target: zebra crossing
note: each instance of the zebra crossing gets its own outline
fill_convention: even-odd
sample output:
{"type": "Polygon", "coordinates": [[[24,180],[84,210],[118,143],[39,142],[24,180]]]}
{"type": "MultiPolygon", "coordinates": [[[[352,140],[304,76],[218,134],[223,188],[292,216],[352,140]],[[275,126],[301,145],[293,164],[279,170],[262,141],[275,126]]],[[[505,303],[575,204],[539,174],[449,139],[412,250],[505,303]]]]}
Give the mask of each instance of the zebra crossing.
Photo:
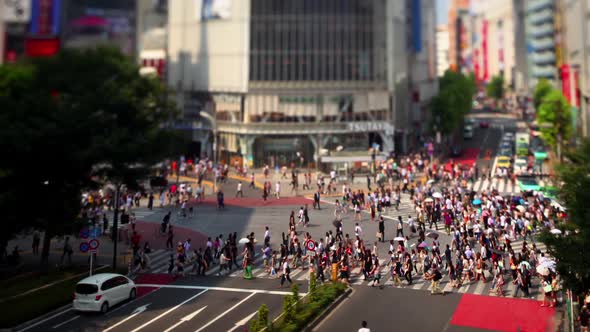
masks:
{"type": "MultiPolygon", "coordinates": [[[[467,281],[460,288],[452,287],[448,276],[443,270],[443,277],[440,282],[439,286],[445,293],[466,293],[480,295],[492,295],[497,296],[497,294],[492,294],[492,278],[486,270],[487,282],[479,281],[467,281]]],[[[423,279],[423,275],[418,274],[414,275],[412,284],[408,284],[406,280],[402,278],[401,284],[395,285],[389,266],[385,265],[380,268],[380,282],[374,286],[385,287],[403,288],[419,291],[431,291],[431,281],[423,279]]],[[[170,257],[174,252],[161,249],[155,251],[149,255],[151,261],[147,272],[152,273],[167,273],[170,257]]],[[[243,270],[234,268],[229,271],[224,271],[219,275],[219,265],[216,265],[205,272],[205,276],[213,278],[241,278],[243,274],[243,270]]],[[[262,263],[262,255],[259,255],[254,261],[252,274],[254,278],[275,280],[279,279],[279,273],[273,276],[268,273],[262,263]]],[[[351,269],[349,282],[352,286],[359,287],[365,286],[372,287],[372,279],[365,280],[359,265],[351,269]]],[[[508,272],[505,276],[505,283],[503,296],[508,297],[517,297],[521,298],[525,295],[517,291],[517,287],[512,282],[508,272]]],[[[297,268],[292,270],[290,276],[293,281],[305,282],[309,281],[310,273],[310,268],[297,268]]],[[[538,278],[533,278],[532,282],[533,286],[529,290],[529,299],[542,300],[544,295],[538,278]]],[[[185,264],[185,271],[187,275],[191,276],[191,263],[185,264]]],[[[326,279],[329,279],[328,271],[326,271],[326,279]]]]}
{"type": "MultiPolygon", "coordinates": [[[[503,178],[492,178],[491,180],[487,178],[483,179],[481,178],[473,182],[469,181],[467,184],[467,189],[475,191],[480,192],[484,190],[488,191],[492,189],[496,189],[499,193],[504,194],[515,194],[520,193],[520,189],[517,183],[512,183],[511,179],[503,178]]],[[[539,184],[542,188],[544,186],[544,182],[540,179],[539,184]]]]}

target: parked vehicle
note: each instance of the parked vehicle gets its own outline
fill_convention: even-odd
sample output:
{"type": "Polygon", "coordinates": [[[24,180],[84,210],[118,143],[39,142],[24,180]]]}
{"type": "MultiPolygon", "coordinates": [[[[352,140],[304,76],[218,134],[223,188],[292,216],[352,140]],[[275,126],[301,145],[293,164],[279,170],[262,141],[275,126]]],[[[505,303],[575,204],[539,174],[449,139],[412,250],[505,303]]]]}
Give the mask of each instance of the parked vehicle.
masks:
{"type": "Polygon", "coordinates": [[[126,300],[131,300],[135,298],[137,293],[136,287],[133,281],[125,276],[119,274],[107,273],[93,275],[78,282],[75,289],[73,304],[73,309],[77,311],[86,311],[106,313],[113,306],[126,300]]]}
{"type": "Polygon", "coordinates": [[[472,139],[474,135],[474,131],[472,126],[468,125],[464,127],[464,133],[463,135],[465,139],[472,139]]]}

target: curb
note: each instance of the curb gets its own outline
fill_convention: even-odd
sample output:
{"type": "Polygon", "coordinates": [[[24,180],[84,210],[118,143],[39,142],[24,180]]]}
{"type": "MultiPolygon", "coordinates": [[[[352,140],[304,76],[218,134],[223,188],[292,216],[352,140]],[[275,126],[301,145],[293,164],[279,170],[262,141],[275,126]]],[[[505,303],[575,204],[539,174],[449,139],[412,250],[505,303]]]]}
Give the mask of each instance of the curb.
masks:
{"type": "Polygon", "coordinates": [[[50,317],[59,313],[73,306],[72,305],[71,303],[70,303],[60,307],[33,319],[16,326],[11,328],[0,329],[0,332],[13,332],[20,331],[29,327],[31,327],[38,322],[39,322],[50,317]]]}
{"type": "Polygon", "coordinates": [[[349,286],[341,295],[337,298],[326,308],[313,320],[306,326],[301,330],[307,332],[311,332],[316,327],[338,306],[347,298],[353,293],[353,288],[349,286]]]}

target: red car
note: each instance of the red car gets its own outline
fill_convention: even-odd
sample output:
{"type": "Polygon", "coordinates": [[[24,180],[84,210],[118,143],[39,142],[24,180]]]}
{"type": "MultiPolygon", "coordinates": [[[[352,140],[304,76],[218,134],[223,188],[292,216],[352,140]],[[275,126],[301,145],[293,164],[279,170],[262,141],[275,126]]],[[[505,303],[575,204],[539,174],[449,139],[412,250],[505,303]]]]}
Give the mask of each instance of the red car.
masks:
{"type": "Polygon", "coordinates": [[[481,121],[480,124],[480,128],[489,128],[489,122],[485,121],[481,121]]]}

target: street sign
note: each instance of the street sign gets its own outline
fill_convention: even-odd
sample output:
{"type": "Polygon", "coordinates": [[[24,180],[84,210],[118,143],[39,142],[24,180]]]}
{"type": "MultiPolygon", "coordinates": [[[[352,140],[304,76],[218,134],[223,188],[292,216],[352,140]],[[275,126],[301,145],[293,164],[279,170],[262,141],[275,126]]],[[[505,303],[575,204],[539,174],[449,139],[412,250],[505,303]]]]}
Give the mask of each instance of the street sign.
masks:
{"type": "Polygon", "coordinates": [[[82,253],[86,253],[89,249],[89,243],[87,242],[82,242],[79,247],[79,249],[82,253]]]}
{"type": "Polygon", "coordinates": [[[311,241],[311,240],[307,242],[306,246],[307,250],[311,251],[315,251],[316,247],[314,241],[311,241]]]}
{"type": "Polygon", "coordinates": [[[89,236],[89,230],[86,228],[85,228],[80,231],[80,237],[84,239],[87,239],[89,236]]]}
{"type": "Polygon", "coordinates": [[[99,227],[93,227],[89,232],[89,236],[94,239],[95,238],[100,237],[101,233],[101,228],[99,227]]]}
{"type": "Polygon", "coordinates": [[[98,248],[100,244],[99,240],[95,239],[93,239],[88,242],[88,244],[89,248],[93,250],[97,249],[98,248]]]}

